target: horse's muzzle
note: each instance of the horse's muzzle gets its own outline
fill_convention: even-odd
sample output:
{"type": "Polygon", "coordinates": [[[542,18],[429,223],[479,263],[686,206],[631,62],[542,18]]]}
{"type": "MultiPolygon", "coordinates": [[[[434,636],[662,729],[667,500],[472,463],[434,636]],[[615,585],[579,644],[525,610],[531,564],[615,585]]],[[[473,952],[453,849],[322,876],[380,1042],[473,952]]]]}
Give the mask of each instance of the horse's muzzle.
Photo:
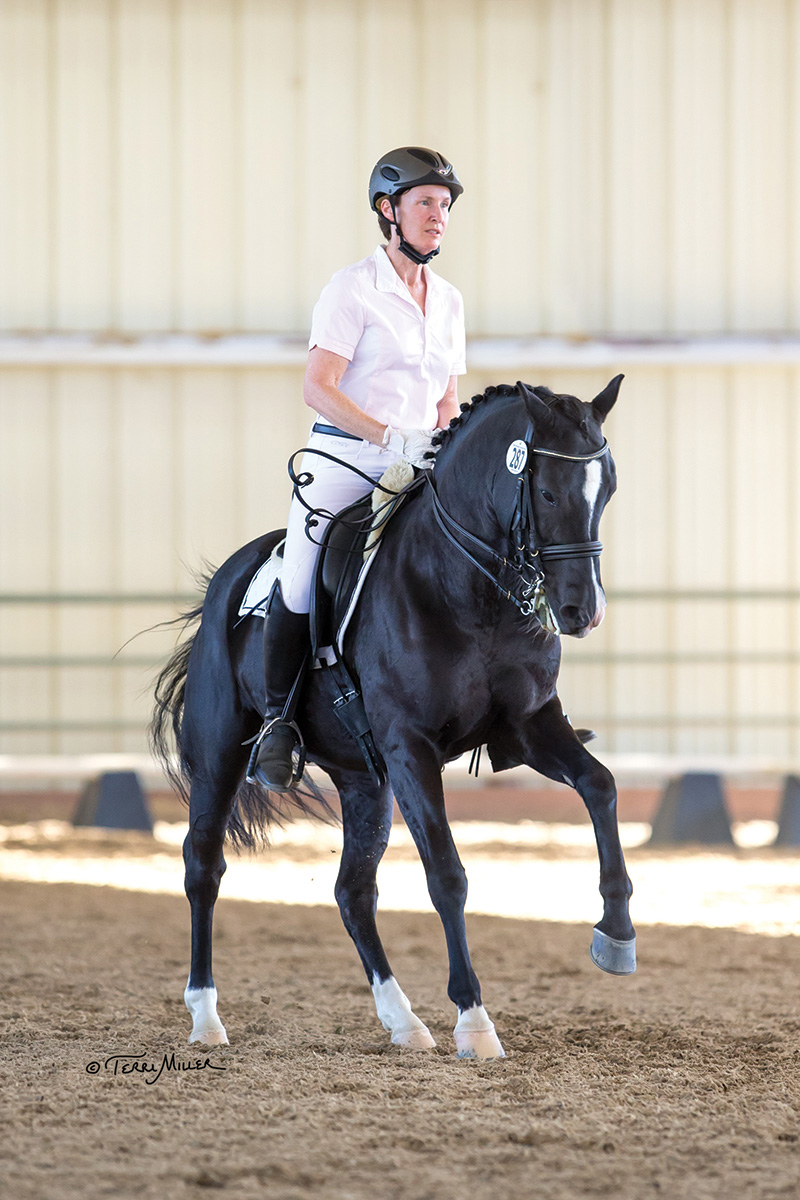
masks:
{"type": "Polygon", "coordinates": [[[557,613],[557,619],[562,634],[579,638],[585,637],[602,622],[605,614],[606,605],[604,596],[599,594],[593,611],[587,607],[566,604],[561,606],[557,613]]]}

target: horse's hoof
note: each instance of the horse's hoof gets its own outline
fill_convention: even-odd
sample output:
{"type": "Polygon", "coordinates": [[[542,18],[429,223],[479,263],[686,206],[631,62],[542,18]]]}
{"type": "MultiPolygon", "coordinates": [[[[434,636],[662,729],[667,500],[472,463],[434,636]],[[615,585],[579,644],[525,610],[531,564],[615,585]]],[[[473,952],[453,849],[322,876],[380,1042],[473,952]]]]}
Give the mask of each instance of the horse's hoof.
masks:
{"type": "Polygon", "coordinates": [[[435,1048],[436,1044],[428,1029],[424,1026],[420,1028],[394,1032],[391,1039],[392,1044],[414,1050],[427,1050],[435,1048]]]}
{"type": "Polygon", "coordinates": [[[204,1031],[192,1031],[188,1039],[189,1044],[200,1042],[208,1046],[221,1045],[230,1044],[225,1029],[221,1027],[219,1029],[215,1029],[204,1031]]]}
{"type": "Polygon", "coordinates": [[[228,1044],[228,1038],[224,1027],[217,1014],[217,992],[215,987],[193,989],[187,985],[184,995],[185,1004],[192,1018],[193,1028],[189,1038],[189,1043],[201,1042],[207,1045],[219,1045],[228,1044]]]}
{"type": "Polygon", "coordinates": [[[455,1032],[455,1037],[458,1059],[488,1059],[505,1058],[505,1052],[494,1029],[483,1031],[471,1031],[455,1032]]]}
{"type": "Polygon", "coordinates": [[[458,1058],[492,1059],[505,1057],[505,1052],[496,1034],[494,1026],[481,1004],[460,1012],[454,1033],[458,1058]]]}
{"type": "Polygon", "coordinates": [[[624,941],[611,938],[600,930],[594,927],[590,953],[592,960],[599,969],[614,975],[630,975],[636,971],[636,938],[624,941]]]}

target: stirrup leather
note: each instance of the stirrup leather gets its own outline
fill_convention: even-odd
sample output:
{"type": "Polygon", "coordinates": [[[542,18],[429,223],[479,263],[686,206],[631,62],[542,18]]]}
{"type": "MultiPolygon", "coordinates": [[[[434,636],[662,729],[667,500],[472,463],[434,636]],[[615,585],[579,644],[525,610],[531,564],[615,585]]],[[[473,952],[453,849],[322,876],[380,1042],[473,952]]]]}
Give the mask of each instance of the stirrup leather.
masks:
{"type": "Polygon", "coordinates": [[[258,783],[255,772],[261,746],[272,730],[274,726],[278,724],[286,726],[291,729],[295,736],[296,744],[292,751],[293,757],[296,749],[298,754],[297,763],[293,764],[292,777],[290,787],[295,786],[301,779],[305,768],[306,756],[306,746],[300,729],[294,720],[286,720],[281,716],[266,718],[259,732],[254,740],[247,769],[246,778],[246,783],[258,783]]]}

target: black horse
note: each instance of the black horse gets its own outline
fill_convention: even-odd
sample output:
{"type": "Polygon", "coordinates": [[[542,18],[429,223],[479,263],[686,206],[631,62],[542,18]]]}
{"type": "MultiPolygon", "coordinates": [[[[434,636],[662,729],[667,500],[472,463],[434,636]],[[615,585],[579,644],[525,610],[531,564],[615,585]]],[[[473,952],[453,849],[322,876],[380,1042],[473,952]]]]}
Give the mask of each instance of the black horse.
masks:
{"type": "MultiPolygon", "coordinates": [[[[615,469],[600,426],[617,398],[620,375],[590,403],[521,384],[491,388],[473,400],[440,436],[435,467],[390,521],[347,632],[344,649],[360,684],[372,731],[388,771],[388,785],[377,785],[356,745],[332,711],[332,684],[326,670],[310,671],[297,717],[311,759],[327,772],[340,794],[344,847],[334,895],[372,986],[378,1015],[394,1043],[423,1050],[435,1044],[393,976],[376,927],[376,871],[388,841],[394,794],[423,861],[431,901],[442,919],[450,962],[448,995],[458,1008],[455,1043],[461,1056],[496,1057],[504,1052],[481,1000],[480,986],[470,961],[464,919],[467,880],[446,818],[442,782],[443,763],[485,743],[495,771],[523,764],[577,789],[592,816],[599,856],[603,916],[593,931],[592,958],[603,970],[625,975],[635,970],[635,936],[627,908],[631,891],[618,834],[614,778],[587,750],[563,713],[556,690],[561,642],[542,619],[543,588],[558,632],[582,638],[602,620],[605,604],[599,569],[598,523],[615,486],[615,469]]],[[[165,756],[170,723],[178,740],[183,787],[190,782],[190,829],[184,844],[185,886],[192,913],[192,962],[185,1000],[194,1022],[190,1042],[227,1043],[211,971],[212,915],[224,867],[223,844],[227,832],[234,842],[254,845],[282,799],[246,782],[247,742],[259,729],[264,702],[261,621],[235,621],[246,585],[283,535],[276,531],[240,549],[211,577],[202,607],[185,619],[201,619],[195,635],[181,645],[159,678],[152,730],[155,748],[165,756]]]]}

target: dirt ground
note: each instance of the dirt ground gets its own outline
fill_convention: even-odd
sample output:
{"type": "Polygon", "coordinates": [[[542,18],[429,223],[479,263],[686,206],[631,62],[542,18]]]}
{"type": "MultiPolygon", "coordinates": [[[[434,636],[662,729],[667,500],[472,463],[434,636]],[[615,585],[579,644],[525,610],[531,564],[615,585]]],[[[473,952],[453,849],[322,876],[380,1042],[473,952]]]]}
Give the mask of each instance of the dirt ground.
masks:
{"type": "Polygon", "coordinates": [[[640,969],[629,980],[604,976],[588,960],[589,927],[470,917],[471,946],[487,1004],[509,1057],[495,1062],[457,1061],[453,1052],[454,1011],[446,998],[445,951],[437,917],[387,912],[380,924],[398,978],[438,1041],[438,1050],[420,1055],[392,1048],[380,1026],[360,966],[335,910],[219,900],[215,936],[215,973],[231,1045],[209,1051],[186,1045],[190,1022],[181,999],[187,971],[188,908],[184,899],[75,884],[0,883],[0,927],[6,970],[3,989],[0,1193],[16,1200],[116,1197],[270,1197],[279,1200],[496,1200],[499,1195],[569,1200],[574,1197],[773,1198],[800,1196],[800,1011],[800,939],[758,937],[725,930],[654,928],[640,930],[640,969]],[[176,1065],[209,1061],[202,1069],[122,1073],[129,1064],[160,1066],[174,1052],[176,1065]]]}

